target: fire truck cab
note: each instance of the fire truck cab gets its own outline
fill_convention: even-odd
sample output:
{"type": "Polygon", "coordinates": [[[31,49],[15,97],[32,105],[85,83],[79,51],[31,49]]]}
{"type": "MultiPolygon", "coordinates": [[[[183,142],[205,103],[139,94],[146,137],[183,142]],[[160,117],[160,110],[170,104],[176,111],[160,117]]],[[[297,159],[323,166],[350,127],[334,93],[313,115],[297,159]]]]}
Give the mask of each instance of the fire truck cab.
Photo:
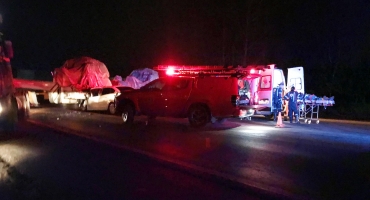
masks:
{"type": "MultiPolygon", "coordinates": [[[[250,117],[254,115],[255,111],[258,106],[254,105],[253,94],[258,90],[257,83],[261,75],[255,66],[250,66],[246,68],[239,66],[193,66],[163,66],[159,66],[154,68],[156,70],[162,72],[162,74],[173,76],[195,76],[206,77],[204,76],[215,77],[210,81],[205,81],[204,85],[205,84],[211,85],[216,90],[212,92],[203,90],[203,95],[209,95],[213,99],[220,101],[224,94],[229,94],[232,90],[236,95],[235,100],[235,104],[238,114],[234,117],[239,117],[243,119],[251,119],[250,117]],[[226,78],[237,80],[231,84],[225,81],[225,77],[226,78]]],[[[212,121],[216,120],[213,116],[212,121]]]]}
{"type": "Polygon", "coordinates": [[[131,124],[135,115],[145,115],[151,118],[157,116],[174,117],[183,118],[187,117],[191,126],[196,127],[200,127],[205,125],[209,122],[223,121],[224,118],[238,117],[241,108],[246,109],[244,106],[249,106],[249,84],[243,81],[243,77],[247,77],[250,73],[244,68],[237,68],[218,66],[167,66],[161,65],[154,68],[159,73],[159,78],[151,82],[139,89],[122,94],[116,98],[116,107],[123,120],[124,124],[131,124]]]}

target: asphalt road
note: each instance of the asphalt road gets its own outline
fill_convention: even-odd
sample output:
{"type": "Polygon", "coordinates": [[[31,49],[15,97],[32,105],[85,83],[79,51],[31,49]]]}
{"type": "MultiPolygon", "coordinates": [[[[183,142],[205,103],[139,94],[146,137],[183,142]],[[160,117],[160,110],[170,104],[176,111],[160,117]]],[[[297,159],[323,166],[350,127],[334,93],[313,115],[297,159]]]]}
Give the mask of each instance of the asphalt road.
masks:
{"type": "Polygon", "coordinates": [[[83,138],[56,132],[51,129],[37,126],[30,123],[23,123],[17,134],[10,136],[0,135],[0,169],[1,173],[0,184],[0,199],[121,199],[248,199],[271,198],[273,197],[260,191],[249,190],[239,185],[209,175],[187,170],[178,166],[142,155],[83,138]]]}
{"type": "MultiPolygon", "coordinates": [[[[57,132],[41,130],[35,134],[55,138],[46,148],[51,149],[66,149],[62,151],[52,150],[49,157],[59,156],[69,167],[60,167],[60,163],[52,167],[60,177],[52,173],[39,180],[48,180],[49,185],[63,183],[63,187],[53,188],[70,188],[71,195],[81,194],[81,197],[88,195],[88,191],[104,194],[103,190],[99,190],[101,178],[85,178],[85,182],[79,177],[89,177],[101,170],[107,169],[107,174],[100,175],[104,180],[114,178],[119,184],[112,183],[111,190],[106,190],[106,195],[113,195],[120,190],[118,186],[138,179],[134,178],[120,182],[120,169],[140,157],[133,168],[145,170],[152,169],[154,174],[164,167],[179,173],[190,175],[189,181],[174,192],[164,192],[170,199],[182,197],[186,200],[190,197],[206,199],[246,199],[245,195],[260,198],[276,197],[298,199],[360,199],[367,198],[370,194],[370,138],[368,123],[332,122],[323,119],[319,124],[285,124],[285,128],[275,128],[275,122],[255,118],[251,121],[229,120],[221,124],[212,124],[200,129],[190,128],[186,120],[182,119],[159,118],[147,124],[144,117],[137,118],[134,126],[129,129],[123,128],[119,117],[95,112],[81,112],[77,110],[58,108],[38,108],[32,110],[30,122],[37,125],[51,128],[57,132]],[[187,187],[199,182],[207,181],[194,187],[213,185],[215,190],[200,189],[202,192],[187,187]],[[155,160],[160,161],[156,168],[151,165],[155,160]],[[94,186],[83,187],[86,181],[94,186]],[[76,181],[71,181],[71,177],[75,177],[76,181]],[[109,164],[115,160],[113,167],[109,164]]],[[[40,177],[44,171],[53,171],[46,165],[31,173],[33,167],[21,167],[34,163],[54,163],[38,156],[30,157],[24,156],[26,161],[12,163],[3,157],[4,161],[30,177],[40,177]]],[[[164,180],[163,175],[156,174],[145,180],[156,180],[153,188],[168,184],[176,187],[176,176],[169,176],[164,180]]],[[[36,146],[42,146],[50,139],[36,139],[36,146]]],[[[143,192],[141,198],[150,198],[153,192],[143,192]]],[[[129,191],[140,188],[133,184],[129,191]]],[[[23,154],[34,150],[22,150],[23,154]]],[[[161,192],[157,192],[158,198],[162,198],[161,192]]],[[[26,130],[38,130],[35,128],[26,128],[26,130]]]]}

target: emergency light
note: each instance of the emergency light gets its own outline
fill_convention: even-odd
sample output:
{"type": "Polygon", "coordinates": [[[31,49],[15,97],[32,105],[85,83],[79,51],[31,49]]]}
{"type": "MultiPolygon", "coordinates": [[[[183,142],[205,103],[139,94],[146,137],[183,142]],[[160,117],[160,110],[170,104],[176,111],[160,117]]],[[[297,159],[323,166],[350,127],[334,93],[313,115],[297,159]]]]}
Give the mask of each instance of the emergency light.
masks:
{"type": "Polygon", "coordinates": [[[173,67],[168,67],[168,69],[166,71],[166,75],[173,76],[171,75],[175,75],[175,71],[173,67]]]}
{"type": "Polygon", "coordinates": [[[228,66],[229,67],[221,66],[217,66],[205,65],[203,66],[199,65],[195,66],[189,65],[157,65],[159,66],[152,68],[155,70],[160,71],[164,71],[167,76],[182,75],[207,75],[223,77],[223,76],[227,77],[232,76],[259,76],[261,70],[260,70],[253,68],[245,68],[240,66],[236,67],[228,66]]]}

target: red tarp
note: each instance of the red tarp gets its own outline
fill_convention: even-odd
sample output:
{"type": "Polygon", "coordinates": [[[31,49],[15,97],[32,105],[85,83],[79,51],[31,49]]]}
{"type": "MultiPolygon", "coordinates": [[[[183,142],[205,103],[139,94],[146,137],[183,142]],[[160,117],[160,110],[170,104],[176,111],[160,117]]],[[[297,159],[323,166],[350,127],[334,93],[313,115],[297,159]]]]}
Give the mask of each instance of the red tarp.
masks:
{"type": "Polygon", "coordinates": [[[64,87],[72,87],[78,90],[88,89],[94,87],[111,86],[112,84],[109,78],[109,72],[105,64],[95,59],[88,57],[77,58],[68,60],[64,63],[62,67],[55,69],[53,76],[55,81],[59,86],[64,87]]]}

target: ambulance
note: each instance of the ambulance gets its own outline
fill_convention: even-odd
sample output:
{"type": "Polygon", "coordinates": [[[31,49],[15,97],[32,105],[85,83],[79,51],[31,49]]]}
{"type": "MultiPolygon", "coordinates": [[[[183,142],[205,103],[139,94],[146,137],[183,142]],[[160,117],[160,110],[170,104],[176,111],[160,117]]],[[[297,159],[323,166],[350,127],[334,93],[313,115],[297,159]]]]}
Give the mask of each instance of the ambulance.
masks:
{"type": "MultiPolygon", "coordinates": [[[[296,91],[300,93],[305,93],[304,75],[304,70],[302,66],[298,67],[288,68],[287,71],[287,76],[285,76],[284,71],[278,68],[273,64],[269,64],[271,65],[251,66],[246,67],[251,72],[260,75],[252,78],[245,77],[244,80],[250,84],[250,105],[249,109],[254,109],[254,115],[262,115],[270,119],[273,117],[273,112],[274,108],[272,103],[273,93],[274,88],[277,88],[280,83],[284,83],[284,92],[288,92],[293,85],[296,91]]],[[[243,118],[242,114],[240,117],[243,118]]],[[[286,108],[285,113],[286,116],[286,108]]]]}

